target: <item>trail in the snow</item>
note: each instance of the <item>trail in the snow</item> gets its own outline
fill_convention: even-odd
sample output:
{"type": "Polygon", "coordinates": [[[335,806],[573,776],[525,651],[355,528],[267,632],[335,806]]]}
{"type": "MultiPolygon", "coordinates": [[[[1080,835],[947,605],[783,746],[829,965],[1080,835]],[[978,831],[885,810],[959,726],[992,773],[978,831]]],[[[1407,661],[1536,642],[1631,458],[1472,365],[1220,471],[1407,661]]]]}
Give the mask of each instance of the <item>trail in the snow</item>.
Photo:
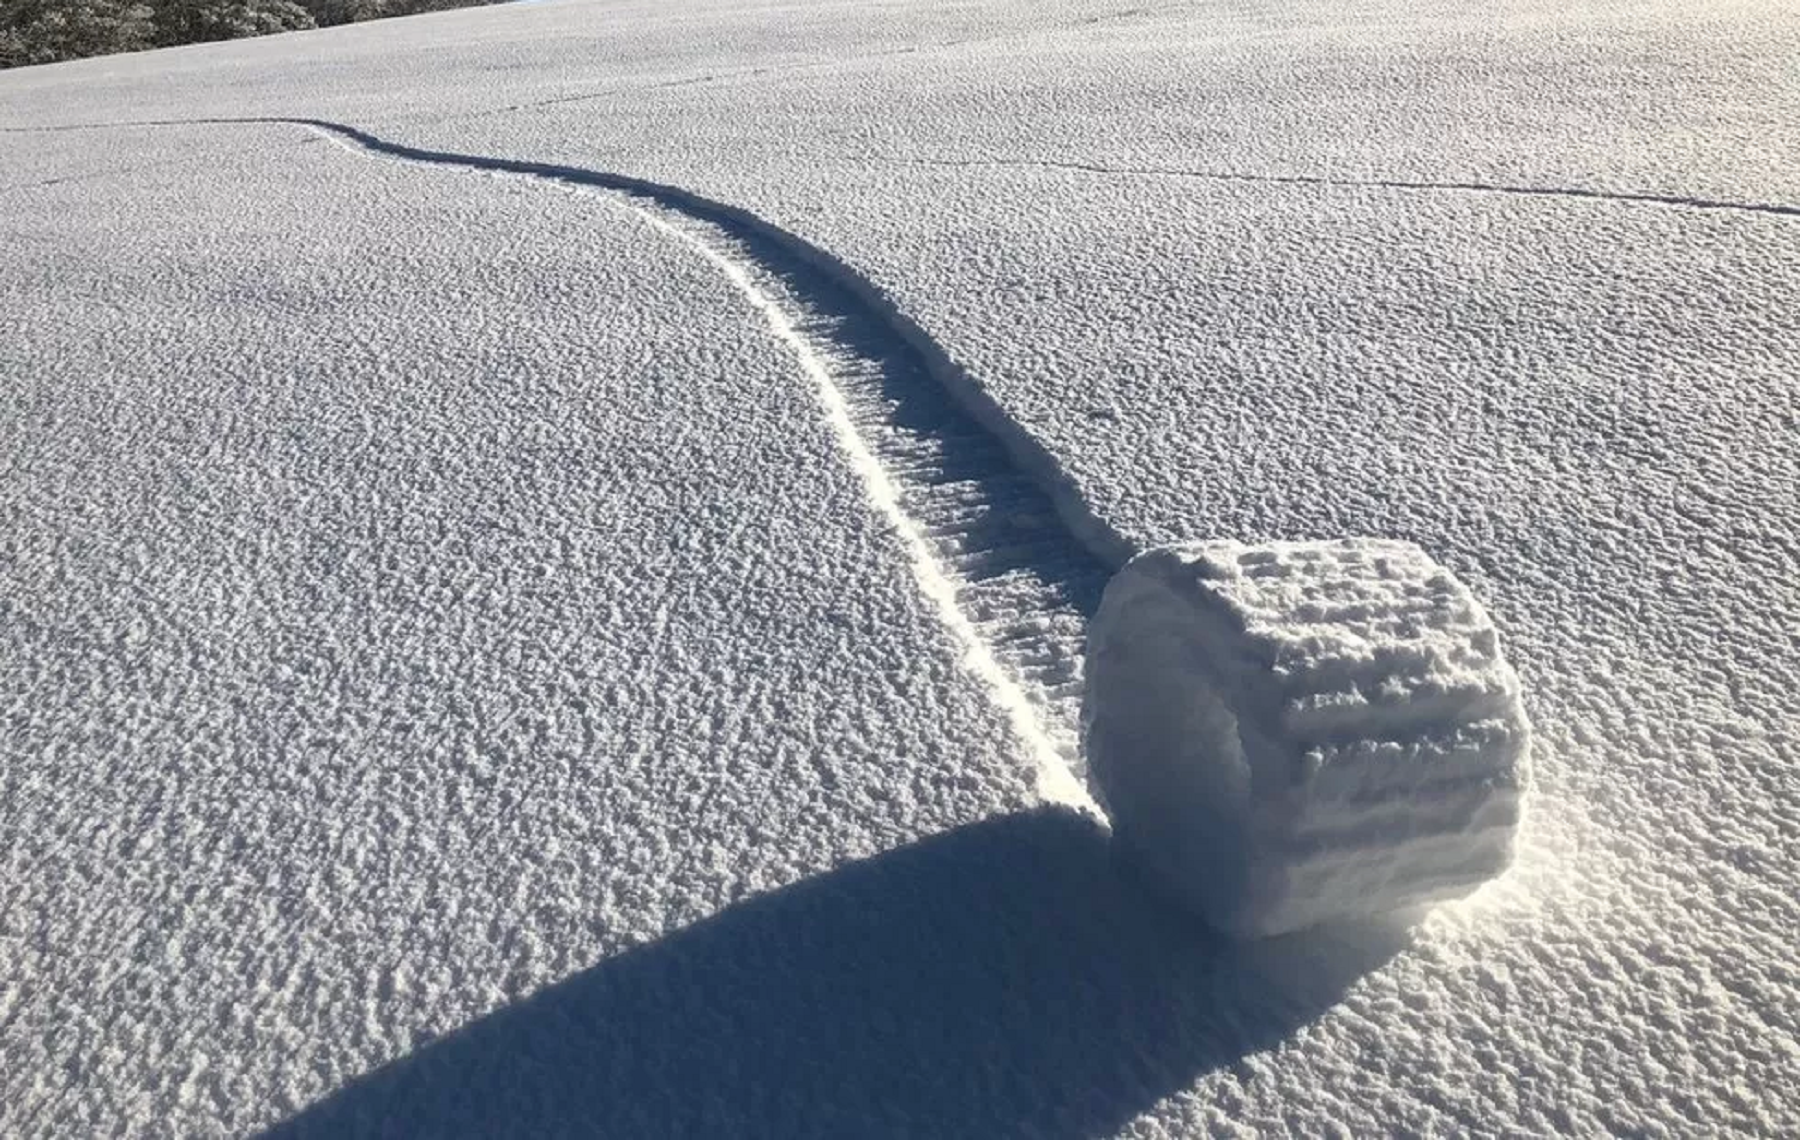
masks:
{"type": "Polygon", "coordinates": [[[1012,467],[1002,448],[939,396],[931,399],[928,373],[880,338],[879,328],[840,295],[821,298],[819,286],[805,287],[734,235],[705,222],[636,205],[652,226],[687,243],[724,274],[790,349],[811,381],[840,444],[864,482],[865,490],[904,544],[918,584],[964,647],[965,663],[983,680],[1037,756],[1039,792],[1047,799],[1082,808],[1093,804],[1081,780],[1075,727],[1079,709],[1084,625],[1106,580],[1105,570],[1075,546],[1034,484],[1012,467]]]}
{"type": "Polygon", "coordinates": [[[1272,174],[1169,167],[1111,165],[1091,162],[1037,158],[984,157],[980,158],[940,158],[869,153],[840,156],[848,160],[896,165],[963,169],[995,168],[1038,169],[1107,176],[1156,177],[1216,182],[1303,186],[1344,189],[1375,189],[1408,192],[1440,192],[1550,198],[1563,198],[1715,211],[1732,211],[1795,217],[1800,217],[1800,206],[1783,204],[1576,187],[1538,186],[1474,181],[1339,177],[1322,175],[1272,174]]]}
{"type": "MultiPolygon", "coordinates": [[[[943,158],[870,152],[836,155],[844,161],[956,169],[1038,169],[1100,176],[1165,178],[1226,183],[1304,186],[1337,189],[1372,189],[1405,192],[1452,193],[1537,198],[1556,198],[1683,209],[1736,212],[1800,218],[1800,205],[1570,186],[1541,186],[1467,180],[1438,180],[1267,173],[1175,167],[1116,165],[1085,161],[1022,157],[943,158]]],[[[255,119],[152,120],[67,124],[43,127],[0,127],[0,134],[96,130],[135,126],[174,126],[213,123],[298,123],[326,129],[351,130],[314,120],[265,118],[255,119]]],[[[584,95],[531,104],[513,105],[461,116],[467,118],[525,110],[560,102],[601,97],[584,95]]],[[[677,86],[729,77],[718,76],[654,85],[677,86]]],[[[32,188],[53,183],[33,183],[0,189],[32,188]]],[[[399,148],[371,141],[367,145],[394,150],[399,148]]],[[[665,187],[669,193],[686,194],[665,187]]]]}
{"type": "Polygon", "coordinates": [[[1036,756],[1039,792],[1048,800],[1096,811],[1084,782],[1077,743],[1085,624],[1126,544],[1094,518],[1047,452],[1016,427],[934,343],[863,278],[824,252],[745,211],[649,181],[581,168],[430,150],[389,142],[359,129],[319,119],[259,117],[161,121],[128,125],[286,124],[308,127],[355,149],[391,158],[606,191],[658,229],[692,247],[728,279],[790,349],[815,387],[828,420],[873,502],[905,546],[915,577],[963,647],[967,664],[982,680],[1036,756]]]}

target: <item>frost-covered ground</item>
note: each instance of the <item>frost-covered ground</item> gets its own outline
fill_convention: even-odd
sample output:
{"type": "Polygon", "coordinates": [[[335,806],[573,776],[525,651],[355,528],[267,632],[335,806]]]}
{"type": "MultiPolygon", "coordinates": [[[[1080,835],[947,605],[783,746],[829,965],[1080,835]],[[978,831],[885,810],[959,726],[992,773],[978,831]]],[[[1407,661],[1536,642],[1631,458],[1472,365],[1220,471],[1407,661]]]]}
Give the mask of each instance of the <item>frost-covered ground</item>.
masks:
{"type": "Polygon", "coordinates": [[[1462,6],[1297,4],[611,4],[556,0],[0,75],[0,1132],[240,1133],[287,1120],[325,1136],[352,1124],[426,1133],[1180,1135],[1209,1131],[1800,1131],[1800,776],[1800,72],[1800,20],[1787,5],[1462,6]],[[1070,801],[1072,665],[1097,583],[1122,550],[1176,539],[1340,536],[1409,538],[1467,581],[1495,614],[1537,730],[1536,786],[1515,871],[1409,931],[1387,922],[1232,949],[1148,900],[1070,801]]]}

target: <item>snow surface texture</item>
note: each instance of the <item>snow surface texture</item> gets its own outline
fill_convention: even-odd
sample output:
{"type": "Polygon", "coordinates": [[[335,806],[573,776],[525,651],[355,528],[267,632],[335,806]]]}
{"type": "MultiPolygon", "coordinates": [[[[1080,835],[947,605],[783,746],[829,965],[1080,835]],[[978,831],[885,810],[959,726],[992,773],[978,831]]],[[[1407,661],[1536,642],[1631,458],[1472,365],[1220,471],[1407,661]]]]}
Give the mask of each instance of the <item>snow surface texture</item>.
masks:
{"type": "Polygon", "coordinates": [[[1332,542],[1245,544],[1221,541],[1153,550],[1135,557],[1109,584],[1089,638],[1083,725],[1086,753],[1119,838],[1170,892],[1227,932],[1253,938],[1460,897],[1505,869],[1525,788],[1528,735],[1516,676],[1501,657],[1496,630],[1471,594],[1411,543],[1345,538],[1332,542]]]}
{"type": "Polygon", "coordinates": [[[1217,1131],[1799,1132],[1798,744],[1800,207],[1800,17],[1784,4],[1183,4],[583,3],[567,0],[32,69],[0,75],[0,851],[0,1132],[216,1132],[414,1120],[437,1130],[775,1133],[1168,1136],[1217,1131]],[[1536,785],[1512,873],[1401,937],[1385,924],[1272,939],[1252,957],[1179,925],[1114,870],[1092,824],[1031,805],[1062,794],[1043,756],[1067,753],[1084,611],[1125,554],[1203,534],[1258,541],[1373,533],[1418,542],[1486,602],[1525,683],[1536,785]],[[292,124],[41,129],[258,115],[334,122],[398,147],[576,174],[584,183],[331,146],[292,124]],[[734,264],[824,366],[911,526],[897,524],[796,345],[718,262],[655,214],[734,264]],[[633,199],[621,179],[729,206],[731,217],[633,199]]]}

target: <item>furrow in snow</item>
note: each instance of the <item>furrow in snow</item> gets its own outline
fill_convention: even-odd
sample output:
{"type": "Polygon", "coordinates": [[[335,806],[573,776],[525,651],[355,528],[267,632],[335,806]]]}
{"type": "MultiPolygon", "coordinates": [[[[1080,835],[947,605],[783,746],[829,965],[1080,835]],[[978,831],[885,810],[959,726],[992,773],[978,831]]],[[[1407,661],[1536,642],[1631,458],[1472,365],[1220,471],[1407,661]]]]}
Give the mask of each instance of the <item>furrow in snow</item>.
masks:
{"type": "Polygon", "coordinates": [[[1128,543],[1094,516],[1053,459],[864,278],[815,247],[737,208],[644,180],[571,167],[428,150],[385,141],[353,127],[317,119],[257,117],[171,121],[129,125],[283,124],[307,127],[361,152],[410,162],[533,179],[576,189],[602,191],[672,238],[685,242],[720,271],[795,355],[869,496],[906,547],[916,580],[962,643],[968,666],[981,678],[1034,753],[1041,796],[1100,814],[1086,788],[1077,743],[1085,625],[1113,568],[1131,553],[1128,543]]]}
{"type": "Polygon", "coordinates": [[[851,294],[794,263],[788,252],[664,206],[636,201],[632,206],[655,225],[687,242],[721,269],[793,351],[809,376],[849,458],[863,477],[871,498],[905,544],[921,587],[963,642],[967,661],[1012,716],[1015,729],[1037,752],[1039,793],[1050,800],[1093,810],[1080,767],[1077,731],[1080,690],[1067,682],[1080,676],[1086,617],[1096,605],[1109,571],[1069,537],[1044,492],[1018,477],[1003,447],[952,402],[914,352],[851,294]],[[955,484],[917,478],[888,459],[928,443],[943,447],[964,477],[955,484]]]}
{"type": "Polygon", "coordinates": [[[1123,166],[1081,161],[1018,157],[944,158],[867,153],[843,156],[851,160],[905,166],[940,167],[956,169],[987,168],[1016,168],[1046,170],[1089,175],[1185,179],[1213,182],[1316,187],[1335,189],[1369,189],[1405,192],[1439,192],[1522,197],[1571,199],[1709,211],[1728,211],[1800,218],[1800,206],[1782,203],[1705,198],[1697,196],[1583,187],[1515,184],[1466,180],[1437,180],[1264,173],[1165,167],[1123,166]]]}
{"type": "MultiPolygon", "coordinates": [[[[1279,173],[1109,164],[1089,161],[1005,156],[954,158],[867,152],[837,155],[841,160],[888,165],[964,169],[1032,169],[1098,176],[1165,178],[1212,182],[1540,198],[1557,198],[1683,209],[1800,217],[1800,205],[1769,201],[1720,199],[1691,195],[1593,187],[1538,185],[1469,180],[1445,180],[1279,173]]],[[[51,133],[112,129],[131,126],[175,126],[214,123],[302,123],[326,129],[361,134],[350,128],[315,120],[258,118],[252,119],[149,120],[64,124],[53,126],[0,126],[0,134],[51,133]]],[[[538,103],[506,106],[464,117],[511,113],[559,102],[580,101],[616,93],[611,91],[538,103]]],[[[95,174],[0,186],[0,192],[36,188],[120,172],[104,171],[95,174]]],[[[651,85],[655,87],[684,85],[731,76],[723,76],[651,85]]],[[[406,149],[364,137],[365,144],[392,150],[406,149]]],[[[637,182],[614,175],[591,175],[623,182],[637,182]]],[[[686,192],[659,186],[660,191],[687,197],[686,192]]],[[[511,166],[537,165],[482,159],[511,166]]],[[[774,229],[756,219],[754,225],[774,229]]],[[[784,234],[786,239],[797,243],[801,240],[784,234]]],[[[733,209],[708,203],[718,209],[733,209]]]]}

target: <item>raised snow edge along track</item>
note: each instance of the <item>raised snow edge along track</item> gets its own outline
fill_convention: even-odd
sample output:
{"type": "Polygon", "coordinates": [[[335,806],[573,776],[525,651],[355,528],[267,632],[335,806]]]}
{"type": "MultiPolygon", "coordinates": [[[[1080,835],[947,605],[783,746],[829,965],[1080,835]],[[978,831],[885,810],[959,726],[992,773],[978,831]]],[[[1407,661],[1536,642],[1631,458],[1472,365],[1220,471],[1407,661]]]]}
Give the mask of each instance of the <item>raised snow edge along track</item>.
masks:
{"type": "Polygon", "coordinates": [[[266,116],[120,122],[117,128],[228,125],[301,126],[361,152],[407,162],[531,179],[581,191],[600,190],[658,231],[688,245],[720,272],[761,316],[813,383],[826,419],[875,507],[905,547],[915,579],[961,646],[966,665],[980,679],[1034,757],[1039,796],[1100,815],[1085,782],[1079,742],[1085,628],[1112,571],[1137,550],[1096,516],[1057,461],[871,281],[827,252],[743,209],[652,181],[572,166],[433,150],[384,140],[362,129],[322,119],[266,116]]]}

